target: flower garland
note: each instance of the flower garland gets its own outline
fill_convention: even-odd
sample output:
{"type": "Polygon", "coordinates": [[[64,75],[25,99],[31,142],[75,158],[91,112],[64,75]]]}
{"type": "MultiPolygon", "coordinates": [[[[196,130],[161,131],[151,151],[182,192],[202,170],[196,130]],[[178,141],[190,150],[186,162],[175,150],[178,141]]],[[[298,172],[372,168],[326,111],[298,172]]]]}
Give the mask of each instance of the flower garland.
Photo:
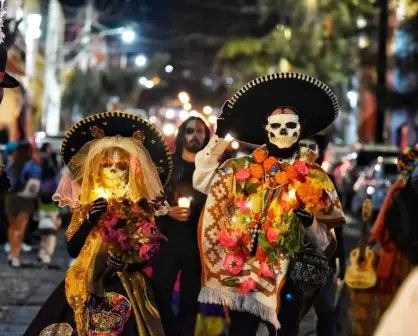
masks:
{"type": "Polygon", "coordinates": [[[323,174],[318,174],[316,169],[311,169],[305,162],[298,160],[293,164],[279,162],[276,158],[269,156],[265,147],[254,150],[252,156],[236,160],[233,165],[236,191],[234,196],[233,213],[222,230],[218,232],[218,240],[227,253],[224,263],[224,269],[231,275],[223,281],[225,285],[239,288],[241,293],[245,294],[254,289],[255,284],[253,278],[240,283],[238,277],[245,263],[252,264],[257,260],[260,264],[260,276],[275,278],[280,272],[280,260],[284,255],[291,256],[299,251],[303,243],[304,229],[299,218],[292,210],[300,208],[314,215],[325,208],[328,197],[327,189],[331,188],[328,179],[323,178],[323,174]],[[272,203],[277,207],[276,211],[271,210],[272,203]]]}

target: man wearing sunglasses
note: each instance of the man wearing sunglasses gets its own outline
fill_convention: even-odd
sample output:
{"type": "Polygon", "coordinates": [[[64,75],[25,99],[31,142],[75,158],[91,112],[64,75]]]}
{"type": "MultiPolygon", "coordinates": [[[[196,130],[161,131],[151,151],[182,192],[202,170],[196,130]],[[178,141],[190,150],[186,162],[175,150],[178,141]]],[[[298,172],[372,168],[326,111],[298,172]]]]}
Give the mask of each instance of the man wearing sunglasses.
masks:
{"type": "Polygon", "coordinates": [[[202,119],[195,117],[190,117],[180,126],[176,139],[176,150],[173,156],[174,166],[173,176],[170,183],[165,192],[172,209],[167,216],[156,219],[162,231],[167,236],[168,241],[162,243],[159,256],[153,260],[153,274],[155,293],[166,336],[194,335],[194,331],[199,304],[197,300],[201,286],[200,282],[201,272],[201,265],[197,239],[197,228],[200,214],[207,196],[193,189],[192,178],[195,168],[195,155],[206,146],[210,137],[210,130],[202,119]],[[177,319],[172,308],[173,289],[179,272],[181,272],[180,281],[180,302],[179,313],[177,319]]]}

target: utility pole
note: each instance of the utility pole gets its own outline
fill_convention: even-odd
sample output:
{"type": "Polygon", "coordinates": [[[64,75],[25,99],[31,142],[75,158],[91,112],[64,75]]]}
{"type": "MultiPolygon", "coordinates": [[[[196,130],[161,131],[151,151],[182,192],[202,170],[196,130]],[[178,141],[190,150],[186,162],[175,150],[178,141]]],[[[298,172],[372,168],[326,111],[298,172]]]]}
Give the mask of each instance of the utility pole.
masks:
{"type": "Polygon", "coordinates": [[[380,0],[380,13],[379,18],[378,41],[377,68],[377,78],[376,95],[377,107],[376,116],[375,139],[375,143],[383,143],[385,139],[384,133],[385,129],[386,91],[387,93],[386,85],[387,63],[387,49],[388,27],[388,0],[380,0]]]}
{"type": "Polygon", "coordinates": [[[80,58],[80,70],[86,73],[89,67],[90,57],[91,56],[89,50],[90,38],[92,27],[93,18],[94,12],[94,7],[93,0],[88,0],[87,3],[85,15],[85,20],[82,33],[81,47],[81,51],[82,55],[80,58]]]}

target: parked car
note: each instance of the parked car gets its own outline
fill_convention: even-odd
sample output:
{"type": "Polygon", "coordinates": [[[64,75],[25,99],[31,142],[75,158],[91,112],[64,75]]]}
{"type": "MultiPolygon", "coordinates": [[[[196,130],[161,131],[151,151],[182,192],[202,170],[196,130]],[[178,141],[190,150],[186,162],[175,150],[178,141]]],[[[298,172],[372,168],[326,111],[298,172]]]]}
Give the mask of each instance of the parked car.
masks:
{"type": "Polygon", "coordinates": [[[398,157],[400,152],[398,147],[389,145],[358,145],[351,153],[347,154],[343,162],[334,172],[334,176],[336,183],[337,190],[341,195],[343,206],[350,209],[352,199],[354,194],[353,186],[360,176],[360,172],[374,160],[380,157],[398,157]]]}
{"type": "Polygon", "coordinates": [[[391,185],[398,179],[399,175],[396,157],[380,157],[375,160],[360,173],[360,176],[353,186],[354,195],[352,200],[351,209],[355,214],[360,214],[362,210],[362,205],[365,199],[370,198],[372,201],[373,214],[376,215],[383,204],[383,202],[391,185]]]}

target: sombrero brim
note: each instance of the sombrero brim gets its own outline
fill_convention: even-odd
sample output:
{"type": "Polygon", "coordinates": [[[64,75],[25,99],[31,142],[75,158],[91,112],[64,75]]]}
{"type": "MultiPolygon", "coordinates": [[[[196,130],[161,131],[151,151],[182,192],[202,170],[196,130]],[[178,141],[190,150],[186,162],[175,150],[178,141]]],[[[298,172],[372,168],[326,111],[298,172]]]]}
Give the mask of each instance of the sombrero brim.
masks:
{"type": "Polygon", "coordinates": [[[3,80],[0,84],[0,87],[7,88],[15,88],[20,86],[19,82],[13,77],[7,73],[5,73],[3,80]]]}
{"type": "Polygon", "coordinates": [[[168,145],[159,131],[147,121],[135,115],[119,112],[105,112],[85,118],[73,126],[67,133],[63,141],[61,149],[61,158],[66,166],[75,155],[86,143],[95,139],[90,129],[92,126],[96,126],[104,131],[105,136],[115,136],[132,137],[135,131],[141,131],[143,136],[143,144],[148,151],[156,167],[157,167],[162,184],[166,186],[171,176],[173,168],[172,156],[171,156],[168,145]]]}
{"type": "Polygon", "coordinates": [[[220,118],[227,119],[231,135],[243,142],[260,145],[266,141],[265,125],[267,124],[267,117],[276,109],[280,107],[289,107],[296,111],[302,124],[301,139],[317,134],[331,124],[337,118],[339,110],[337,98],[328,86],[313,78],[305,75],[294,73],[282,73],[263,76],[248,83],[243,87],[229,100],[224,104],[220,118]]]}

